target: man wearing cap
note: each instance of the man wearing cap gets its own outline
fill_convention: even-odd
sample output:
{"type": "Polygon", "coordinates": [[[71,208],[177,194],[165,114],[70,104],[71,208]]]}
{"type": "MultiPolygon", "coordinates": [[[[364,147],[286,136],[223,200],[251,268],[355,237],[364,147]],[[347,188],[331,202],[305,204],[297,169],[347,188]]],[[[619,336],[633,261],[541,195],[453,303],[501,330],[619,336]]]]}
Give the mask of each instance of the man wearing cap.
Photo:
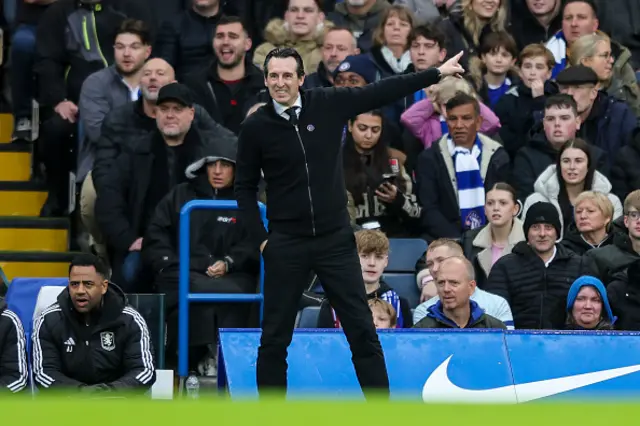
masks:
{"type": "Polygon", "coordinates": [[[127,292],[139,291],[142,283],[138,281],[141,269],[140,254],[144,233],[158,202],[176,185],[186,180],[185,170],[188,165],[201,158],[201,147],[215,136],[211,132],[201,131],[191,126],[194,119],[194,108],[190,90],[184,85],[177,83],[170,83],[160,89],[156,105],[156,117],[157,129],[146,138],[140,141],[131,141],[137,145],[134,151],[122,153],[113,165],[109,178],[104,181],[96,200],[96,219],[112,253],[113,279],[127,292]]]}
{"type": "Polygon", "coordinates": [[[637,118],[626,103],[608,95],[600,90],[598,75],[591,68],[581,65],[577,65],[565,69],[558,75],[557,80],[561,92],[572,96],[576,102],[581,126],[575,137],[579,137],[600,148],[607,153],[610,168],[619,148],[627,144],[631,137],[633,131],[637,125],[637,118]]]}
{"type": "Polygon", "coordinates": [[[334,86],[339,87],[362,87],[375,81],[376,79],[376,71],[375,66],[369,57],[365,55],[347,56],[334,71],[333,76],[334,86]]]}
{"type": "Polygon", "coordinates": [[[498,260],[492,269],[484,289],[489,292],[505,298],[511,307],[516,329],[562,329],[565,321],[565,311],[567,294],[572,283],[581,276],[596,274],[595,265],[591,259],[579,256],[556,242],[561,234],[561,224],[557,209],[551,203],[539,202],[532,205],[527,212],[523,229],[528,240],[517,244],[511,253],[498,260]]]}

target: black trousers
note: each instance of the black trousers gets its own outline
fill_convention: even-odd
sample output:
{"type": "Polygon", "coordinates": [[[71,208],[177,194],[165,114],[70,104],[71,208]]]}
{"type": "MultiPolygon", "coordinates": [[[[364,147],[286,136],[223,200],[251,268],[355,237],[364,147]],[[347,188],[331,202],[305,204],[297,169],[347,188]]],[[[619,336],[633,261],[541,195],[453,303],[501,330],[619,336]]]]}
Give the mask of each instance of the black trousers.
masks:
{"type": "Polygon", "coordinates": [[[65,209],[68,205],[69,185],[69,172],[75,168],[73,161],[73,157],[72,150],[74,147],[75,138],[72,136],[76,133],[77,123],[71,123],[63,119],[55,111],[49,118],[42,123],[39,143],[43,161],[45,165],[47,176],[47,185],[50,195],[53,196],[61,208],[65,209]]]}
{"type": "Polygon", "coordinates": [[[351,228],[345,228],[335,233],[314,237],[301,237],[271,232],[263,253],[265,269],[264,294],[264,310],[261,339],[257,362],[257,379],[258,389],[261,394],[286,391],[287,381],[287,349],[291,342],[299,303],[311,269],[315,272],[322,283],[328,298],[340,319],[352,353],[352,359],[358,380],[366,396],[389,396],[389,384],[384,357],[367,301],[353,232],[351,228]]]}

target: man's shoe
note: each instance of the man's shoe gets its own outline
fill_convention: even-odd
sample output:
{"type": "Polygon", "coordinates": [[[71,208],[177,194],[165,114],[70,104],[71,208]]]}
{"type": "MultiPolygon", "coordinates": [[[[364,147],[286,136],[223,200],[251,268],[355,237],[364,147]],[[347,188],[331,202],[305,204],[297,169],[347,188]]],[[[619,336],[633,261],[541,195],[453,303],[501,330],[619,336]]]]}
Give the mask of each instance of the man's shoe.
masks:
{"type": "Polygon", "coordinates": [[[21,118],[16,121],[14,129],[12,141],[31,141],[32,131],[32,124],[30,118],[21,118]]]}

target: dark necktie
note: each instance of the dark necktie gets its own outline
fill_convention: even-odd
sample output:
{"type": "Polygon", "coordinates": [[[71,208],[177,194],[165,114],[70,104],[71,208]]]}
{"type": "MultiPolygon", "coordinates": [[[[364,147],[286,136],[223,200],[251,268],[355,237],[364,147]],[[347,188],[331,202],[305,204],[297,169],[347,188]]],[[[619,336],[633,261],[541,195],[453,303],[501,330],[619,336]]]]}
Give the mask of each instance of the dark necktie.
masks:
{"type": "Polygon", "coordinates": [[[296,105],[285,110],[284,112],[288,114],[289,118],[288,120],[293,126],[297,126],[298,124],[298,118],[297,111],[298,107],[296,105]]]}

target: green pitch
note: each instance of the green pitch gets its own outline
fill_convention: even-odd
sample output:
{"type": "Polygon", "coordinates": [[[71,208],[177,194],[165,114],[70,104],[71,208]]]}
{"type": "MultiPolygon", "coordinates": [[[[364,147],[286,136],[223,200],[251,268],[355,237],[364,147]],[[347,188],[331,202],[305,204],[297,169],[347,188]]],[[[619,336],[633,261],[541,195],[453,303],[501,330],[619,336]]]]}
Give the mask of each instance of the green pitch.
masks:
{"type": "Polygon", "coordinates": [[[452,426],[456,425],[491,426],[548,426],[563,425],[598,426],[618,424],[633,424],[640,416],[640,404],[588,404],[568,403],[527,404],[515,406],[457,405],[428,405],[411,403],[365,402],[233,402],[226,400],[176,401],[123,400],[91,400],[73,397],[59,400],[0,399],[0,424],[11,426],[25,425],[104,426],[148,425],[195,426],[205,425],[260,426],[352,426],[356,425],[375,426],[401,426],[424,425],[452,426]]]}

